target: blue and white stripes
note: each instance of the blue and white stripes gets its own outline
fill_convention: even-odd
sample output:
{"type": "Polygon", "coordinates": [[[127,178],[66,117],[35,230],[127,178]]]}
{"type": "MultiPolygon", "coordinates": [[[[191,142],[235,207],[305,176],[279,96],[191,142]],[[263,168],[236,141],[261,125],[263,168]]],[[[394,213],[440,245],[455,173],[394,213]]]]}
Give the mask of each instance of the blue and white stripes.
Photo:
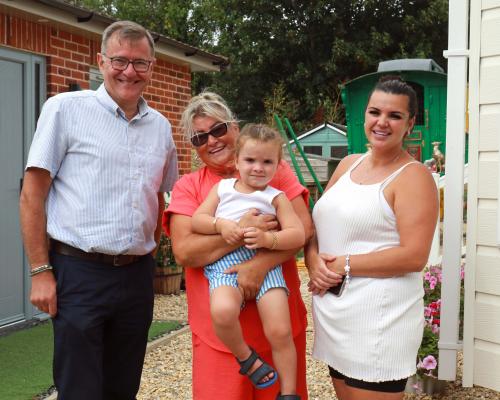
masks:
{"type": "MultiPolygon", "coordinates": [[[[205,266],[204,273],[209,281],[209,288],[211,293],[216,288],[220,286],[231,286],[237,288],[238,286],[236,273],[226,274],[223,272],[231,266],[237,265],[254,257],[256,253],[256,250],[251,250],[244,247],[240,247],[211,264],[205,266]]],[[[258,301],[262,295],[272,288],[284,288],[288,292],[280,264],[267,273],[256,299],[258,301]]]]}

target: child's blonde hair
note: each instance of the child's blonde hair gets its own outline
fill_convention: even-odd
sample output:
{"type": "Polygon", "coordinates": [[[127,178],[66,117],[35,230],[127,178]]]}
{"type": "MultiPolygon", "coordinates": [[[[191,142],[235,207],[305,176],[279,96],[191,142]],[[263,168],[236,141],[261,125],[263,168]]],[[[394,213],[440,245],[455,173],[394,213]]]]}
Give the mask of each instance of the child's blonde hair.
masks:
{"type": "Polygon", "coordinates": [[[282,157],[282,148],[284,141],[282,137],[279,132],[275,129],[269,126],[264,124],[259,124],[249,123],[244,126],[239,135],[237,139],[235,148],[236,156],[237,158],[241,149],[247,140],[251,139],[265,143],[270,142],[275,143],[278,150],[278,160],[280,161],[282,157]]]}

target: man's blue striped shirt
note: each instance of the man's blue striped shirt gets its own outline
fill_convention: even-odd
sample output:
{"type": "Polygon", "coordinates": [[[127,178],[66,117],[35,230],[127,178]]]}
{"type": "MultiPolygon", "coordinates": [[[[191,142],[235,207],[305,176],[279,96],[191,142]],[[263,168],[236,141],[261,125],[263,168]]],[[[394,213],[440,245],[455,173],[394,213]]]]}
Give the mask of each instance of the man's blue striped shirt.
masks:
{"type": "Polygon", "coordinates": [[[26,168],[35,167],[48,170],[53,180],[47,200],[47,231],[50,237],[86,251],[110,254],[146,254],[155,248],[154,235],[158,213],[158,193],[170,191],[178,177],[177,158],[169,121],[158,112],[149,107],[141,97],[137,115],[129,121],[119,107],[108,94],[103,84],[97,91],[85,91],[62,93],[47,100],[40,116],[30,151],[26,168]]]}

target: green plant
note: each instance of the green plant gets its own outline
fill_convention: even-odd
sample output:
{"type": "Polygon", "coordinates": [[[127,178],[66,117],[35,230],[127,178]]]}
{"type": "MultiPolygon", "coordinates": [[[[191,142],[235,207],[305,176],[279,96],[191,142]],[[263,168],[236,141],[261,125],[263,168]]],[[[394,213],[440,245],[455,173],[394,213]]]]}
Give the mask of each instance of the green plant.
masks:
{"type": "Polygon", "coordinates": [[[172,248],[171,239],[166,235],[162,231],[159,244],[156,255],[156,265],[163,268],[166,267],[171,267],[176,266],[176,263],[172,248]]]}

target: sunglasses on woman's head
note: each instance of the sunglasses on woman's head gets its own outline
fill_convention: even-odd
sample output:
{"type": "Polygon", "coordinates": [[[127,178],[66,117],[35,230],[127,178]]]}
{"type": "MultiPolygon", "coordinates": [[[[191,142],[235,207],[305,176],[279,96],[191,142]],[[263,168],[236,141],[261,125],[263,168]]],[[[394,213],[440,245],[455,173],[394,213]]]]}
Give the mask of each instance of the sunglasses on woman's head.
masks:
{"type": "Polygon", "coordinates": [[[214,126],[207,132],[196,132],[192,135],[191,140],[192,144],[196,147],[199,147],[207,143],[209,135],[210,135],[216,138],[220,138],[226,134],[228,130],[229,122],[223,122],[214,126]]]}

